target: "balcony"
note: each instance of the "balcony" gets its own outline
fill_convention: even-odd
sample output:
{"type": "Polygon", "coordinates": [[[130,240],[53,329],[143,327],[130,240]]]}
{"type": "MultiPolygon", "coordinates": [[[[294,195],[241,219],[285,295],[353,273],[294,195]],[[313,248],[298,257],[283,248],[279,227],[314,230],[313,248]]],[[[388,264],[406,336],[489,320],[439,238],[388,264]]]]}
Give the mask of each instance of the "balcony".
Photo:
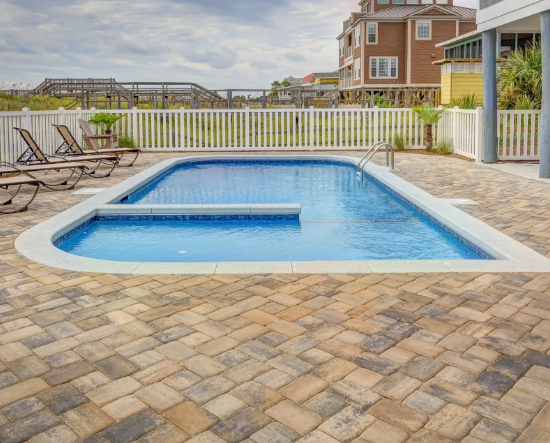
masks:
{"type": "Polygon", "coordinates": [[[503,1],[504,0],[480,0],[480,9],[484,9],[494,5],[503,1]]]}

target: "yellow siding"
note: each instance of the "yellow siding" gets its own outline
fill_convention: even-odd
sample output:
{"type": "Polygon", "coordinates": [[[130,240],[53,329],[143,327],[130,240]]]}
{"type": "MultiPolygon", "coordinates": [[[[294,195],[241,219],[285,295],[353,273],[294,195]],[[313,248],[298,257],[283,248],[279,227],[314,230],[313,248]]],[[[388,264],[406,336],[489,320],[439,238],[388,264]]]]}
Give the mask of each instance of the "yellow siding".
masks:
{"type": "Polygon", "coordinates": [[[442,76],[441,83],[442,87],[441,92],[441,102],[443,105],[447,105],[450,103],[452,94],[452,74],[443,74],[442,76]]]}
{"type": "Polygon", "coordinates": [[[339,80],[338,78],[326,78],[320,79],[316,78],[315,77],[314,82],[315,85],[320,84],[338,84],[339,80]]]}
{"type": "Polygon", "coordinates": [[[465,94],[475,94],[481,97],[483,96],[483,77],[481,73],[475,74],[452,74],[452,99],[460,97],[465,94]]]}
{"type": "Polygon", "coordinates": [[[442,105],[448,105],[452,99],[460,98],[462,96],[466,94],[475,94],[482,98],[483,94],[483,77],[481,73],[457,73],[453,74],[446,74],[442,75],[442,105]]]}

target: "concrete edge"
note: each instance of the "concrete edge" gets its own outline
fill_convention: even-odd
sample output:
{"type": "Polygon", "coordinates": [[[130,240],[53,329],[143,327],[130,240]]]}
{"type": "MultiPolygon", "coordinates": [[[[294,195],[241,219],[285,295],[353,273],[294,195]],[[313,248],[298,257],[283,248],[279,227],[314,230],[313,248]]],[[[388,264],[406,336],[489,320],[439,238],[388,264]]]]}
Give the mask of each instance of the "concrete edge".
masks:
{"type": "MultiPolygon", "coordinates": [[[[356,157],[324,155],[295,155],[213,156],[209,155],[187,157],[165,160],[111,188],[99,193],[19,235],[15,241],[15,248],[28,259],[50,267],[85,272],[129,274],[160,274],[269,273],[277,272],[304,273],[348,272],[359,273],[456,272],[550,272],[550,259],[538,253],[455,207],[452,202],[437,198],[393,174],[388,168],[369,164],[364,168],[367,174],[424,211],[441,223],[500,260],[432,260],[418,261],[414,260],[307,262],[193,263],[162,263],[118,262],[81,257],[66,253],[54,246],[53,241],[80,224],[101,212],[102,208],[121,205],[113,204],[154,179],[175,165],[204,160],[321,160],[344,162],[356,166],[360,159],[356,157]]],[[[132,205],[123,205],[127,214],[132,205]]],[[[196,205],[201,207],[214,205],[196,205]]]]}

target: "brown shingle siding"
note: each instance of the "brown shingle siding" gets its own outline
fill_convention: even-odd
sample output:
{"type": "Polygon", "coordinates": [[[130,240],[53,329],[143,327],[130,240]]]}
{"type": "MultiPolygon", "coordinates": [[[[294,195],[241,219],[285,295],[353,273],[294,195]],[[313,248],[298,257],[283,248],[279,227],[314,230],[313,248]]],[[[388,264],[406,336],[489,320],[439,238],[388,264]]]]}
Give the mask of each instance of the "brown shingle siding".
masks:
{"type": "Polygon", "coordinates": [[[441,84],[441,70],[440,66],[432,65],[432,62],[444,58],[444,49],[435,47],[436,43],[456,37],[456,21],[450,20],[432,20],[432,38],[429,40],[416,40],[416,21],[412,21],[411,34],[411,84],[441,84]]]}
{"type": "Polygon", "coordinates": [[[461,35],[477,30],[477,26],[475,22],[460,22],[460,34],[458,35],[461,35]]]}
{"type": "Polygon", "coordinates": [[[363,63],[363,72],[365,76],[365,84],[406,84],[406,43],[406,34],[407,24],[404,22],[378,22],[378,45],[365,45],[365,59],[363,63]],[[398,57],[398,79],[370,79],[370,57],[398,57]]]}

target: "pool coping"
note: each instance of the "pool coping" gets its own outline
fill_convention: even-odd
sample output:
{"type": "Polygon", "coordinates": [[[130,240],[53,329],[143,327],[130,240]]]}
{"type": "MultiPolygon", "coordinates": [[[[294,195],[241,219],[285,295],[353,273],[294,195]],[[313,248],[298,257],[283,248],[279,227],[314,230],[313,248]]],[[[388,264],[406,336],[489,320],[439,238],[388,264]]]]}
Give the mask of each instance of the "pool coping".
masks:
{"type": "MultiPolygon", "coordinates": [[[[452,199],[439,199],[395,175],[387,168],[371,164],[366,165],[365,172],[372,178],[407,201],[437,223],[445,226],[498,260],[382,260],[348,261],[217,262],[199,263],[173,262],[162,263],[148,262],[121,262],[80,257],[60,250],[54,244],[55,240],[93,217],[113,211],[111,214],[132,214],[131,207],[136,205],[117,205],[113,204],[150,182],[176,165],[196,161],[259,160],[311,160],[340,162],[357,166],[360,159],[356,157],[325,155],[200,155],[165,160],[111,188],[105,190],[20,234],[15,241],[15,248],[28,259],[50,267],[82,272],[121,274],[246,274],[291,273],[305,274],[326,273],[362,273],[497,272],[550,272],[550,260],[544,256],[454,206],[460,201],[452,199]]],[[[184,206],[207,207],[227,205],[163,205],[167,212],[170,206],[174,212],[184,206]]],[[[138,205],[157,208],[161,205],[138,205]]],[[[228,205],[234,206],[253,206],[249,205],[228,205]]]]}

